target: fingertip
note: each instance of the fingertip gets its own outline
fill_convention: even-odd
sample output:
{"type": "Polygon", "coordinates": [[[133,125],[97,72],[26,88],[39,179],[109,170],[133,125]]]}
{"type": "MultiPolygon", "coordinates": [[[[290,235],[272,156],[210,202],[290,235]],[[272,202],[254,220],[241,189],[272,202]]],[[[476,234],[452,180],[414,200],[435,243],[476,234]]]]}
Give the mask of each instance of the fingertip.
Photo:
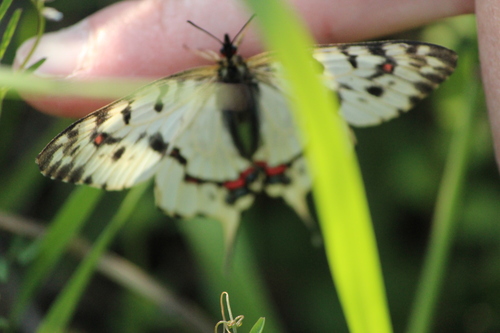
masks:
{"type": "MultiPolygon", "coordinates": [[[[181,70],[208,63],[185,49],[182,45],[187,45],[193,48],[214,48],[214,41],[188,26],[186,19],[192,19],[203,25],[213,17],[204,15],[215,8],[209,1],[199,3],[205,10],[199,9],[203,16],[191,13],[193,8],[174,1],[143,0],[145,1],[125,1],[110,6],[88,17],[75,25],[59,31],[45,34],[41,39],[39,44],[27,67],[43,58],[47,60],[33,73],[40,77],[89,81],[98,78],[125,77],[150,77],[154,79],[172,74],[181,70]]],[[[68,117],[80,117],[105,103],[85,99],[51,97],[25,96],[29,103],[41,111],[53,115],[68,117]]],[[[233,14],[241,9],[228,5],[226,9],[229,14],[227,25],[209,23],[206,28],[216,30],[213,34],[220,34],[216,29],[233,29],[240,20],[233,14]]],[[[24,61],[34,43],[34,38],[23,44],[17,51],[15,66],[19,67],[24,61]]],[[[255,44],[245,45],[245,52],[255,44]]],[[[240,16],[245,16],[243,11],[240,16]]]]}
{"type": "MultiPolygon", "coordinates": [[[[33,64],[44,58],[44,63],[33,73],[39,77],[61,78],[67,78],[72,76],[83,65],[83,61],[87,48],[89,33],[88,22],[84,20],[70,27],[56,32],[44,34],[25,67],[28,68],[33,64]]],[[[18,68],[24,63],[34,44],[36,38],[31,38],[22,44],[16,53],[14,64],[14,68],[18,68]]]]}

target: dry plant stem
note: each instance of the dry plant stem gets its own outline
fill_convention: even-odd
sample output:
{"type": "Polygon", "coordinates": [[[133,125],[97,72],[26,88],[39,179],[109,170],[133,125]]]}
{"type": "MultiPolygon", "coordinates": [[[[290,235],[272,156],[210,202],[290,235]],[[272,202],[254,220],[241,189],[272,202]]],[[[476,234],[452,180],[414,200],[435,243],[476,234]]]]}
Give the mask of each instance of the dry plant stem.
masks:
{"type": "MultiPolygon", "coordinates": [[[[98,264],[97,270],[102,274],[123,287],[133,291],[146,298],[157,305],[162,311],[169,315],[174,314],[181,317],[183,323],[190,326],[195,332],[212,332],[212,321],[195,305],[180,299],[138,267],[129,261],[117,255],[108,252],[101,257],[98,264]]],[[[45,228],[35,221],[11,214],[0,212],[0,229],[19,236],[34,238],[42,237],[45,232],[45,228]]],[[[91,246],[87,241],[78,238],[71,242],[69,249],[71,253],[81,258],[85,257],[90,250],[91,246]]]]}

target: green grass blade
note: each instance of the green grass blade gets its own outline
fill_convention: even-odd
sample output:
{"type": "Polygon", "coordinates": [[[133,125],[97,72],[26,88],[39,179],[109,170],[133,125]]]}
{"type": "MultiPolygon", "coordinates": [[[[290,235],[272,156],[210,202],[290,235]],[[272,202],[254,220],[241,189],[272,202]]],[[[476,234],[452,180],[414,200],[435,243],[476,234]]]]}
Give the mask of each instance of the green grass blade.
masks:
{"type": "Polygon", "coordinates": [[[467,82],[467,86],[460,90],[464,92],[461,110],[453,110],[458,117],[445,167],[443,177],[441,182],[433,220],[428,250],[426,256],[409,321],[407,333],[424,333],[430,331],[432,320],[450,253],[460,205],[467,168],[472,136],[472,129],[474,125],[474,115],[480,98],[478,82],[471,83],[469,79],[475,77],[477,63],[477,59],[465,50],[461,53],[460,65],[455,76],[461,77],[460,82],[467,82]]]}
{"type": "Polygon", "coordinates": [[[5,53],[11,41],[20,18],[22,11],[21,9],[16,9],[13,14],[10,20],[9,21],[0,43],[0,61],[2,60],[5,53]]]}
{"type": "Polygon", "coordinates": [[[109,99],[116,98],[120,98],[145,85],[152,82],[150,79],[102,79],[89,82],[75,81],[69,82],[65,80],[41,78],[29,73],[17,72],[13,72],[11,68],[6,66],[0,66],[0,86],[9,88],[25,94],[55,96],[62,97],[66,96],[109,99]]]}
{"type": "Polygon", "coordinates": [[[29,268],[25,276],[18,299],[11,314],[11,322],[16,324],[29,301],[33,296],[37,289],[47,277],[51,270],[61,257],[68,244],[81,228],[92,212],[103,192],[99,190],[88,187],[78,187],[73,192],[52,222],[46,234],[41,240],[39,244],[39,253],[36,259],[29,268]]]}
{"type": "Polygon", "coordinates": [[[99,259],[114,238],[117,233],[122,227],[136,208],[137,205],[145,190],[149,188],[149,182],[136,187],[130,190],[114,217],[100,235],[96,241],[92,249],[88,254],[57,299],[50,309],[37,331],[39,333],[46,333],[63,332],[72,316],[80,298],[93,274],[99,259]]]}
{"type": "Polygon", "coordinates": [[[292,106],[299,126],[308,143],[306,153],[311,171],[314,176],[313,192],[320,220],[328,260],[350,331],[354,333],[388,333],[392,331],[375,239],[360,173],[354,152],[338,113],[334,113],[335,108],[332,99],[315,74],[308,49],[312,43],[311,39],[293,18],[290,11],[279,1],[256,0],[248,2],[255,11],[264,31],[268,44],[276,49],[285,68],[290,84],[292,94],[295,98],[292,106]]]}
{"type": "Polygon", "coordinates": [[[11,5],[13,0],[3,0],[0,4],[0,21],[2,20],[10,6],[11,5]]]}

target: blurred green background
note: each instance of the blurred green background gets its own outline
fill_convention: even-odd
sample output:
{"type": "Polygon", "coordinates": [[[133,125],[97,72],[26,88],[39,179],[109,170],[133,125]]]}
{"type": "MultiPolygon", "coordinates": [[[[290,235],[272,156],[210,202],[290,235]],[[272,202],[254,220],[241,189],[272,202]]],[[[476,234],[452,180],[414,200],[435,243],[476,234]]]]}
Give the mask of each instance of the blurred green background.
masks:
{"type": "MultiPolygon", "coordinates": [[[[209,331],[220,318],[218,294],[229,290],[234,315],[244,314],[247,318],[241,330],[247,332],[259,316],[266,317],[266,332],[347,332],[323,250],[311,245],[309,233],[297,216],[283,202],[262,196],[244,215],[233,262],[233,270],[225,273],[222,267],[222,241],[218,224],[201,218],[190,221],[176,221],[165,216],[155,208],[152,189],[147,189],[129,220],[112,244],[111,251],[133,263],[172,294],[171,303],[161,303],[150,297],[141,296],[123,281],[129,278],[139,285],[150,285],[146,278],[121,271],[114,277],[102,267],[87,287],[70,326],[73,332],[186,332],[209,331]],[[258,303],[245,302],[257,295],[258,303]]],[[[477,67],[474,73],[457,73],[439,89],[410,112],[393,121],[374,128],[356,129],[357,150],[379,247],[388,300],[395,332],[402,332],[406,327],[427,244],[436,197],[449,147],[452,131],[460,117],[466,90],[480,83],[478,62],[473,60],[477,67]]],[[[484,100],[480,98],[476,104],[467,175],[459,209],[453,249],[436,311],[432,332],[500,333],[500,222],[500,187],[484,100]]],[[[0,244],[0,317],[7,318],[15,303],[21,282],[32,257],[32,238],[17,236],[26,232],[27,227],[16,231],[4,227],[6,219],[13,217],[17,226],[30,221],[42,226],[51,221],[76,187],[52,181],[39,174],[34,158],[47,142],[71,122],[44,116],[19,100],[5,100],[0,121],[0,244]]],[[[388,37],[434,42],[456,50],[461,58],[477,59],[474,16],[466,16],[443,21],[438,24],[388,37]]],[[[66,254],[46,279],[21,325],[20,332],[32,332],[81,261],[81,255],[75,250],[66,254]]],[[[127,193],[102,194],[94,211],[80,233],[80,238],[93,242],[114,215],[127,193]]],[[[47,32],[71,25],[114,1],[58,1],[49,4],[65,14],[62,22],[47,22],[47,32]]],[[[36,32],[36,14],[28,1],[15,0],[14,5],[25,8],[20,25],[3,63],[10,64],[17,46],[36,32]]]]}

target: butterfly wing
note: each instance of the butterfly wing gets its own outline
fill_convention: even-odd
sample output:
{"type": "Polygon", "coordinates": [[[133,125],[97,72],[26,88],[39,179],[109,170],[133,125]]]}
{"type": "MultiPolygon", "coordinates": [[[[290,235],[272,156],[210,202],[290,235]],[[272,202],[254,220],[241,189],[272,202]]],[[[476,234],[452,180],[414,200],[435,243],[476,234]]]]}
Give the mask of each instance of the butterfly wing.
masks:
{"type": "Polygon", "coordinates": [[[456,66],[457,56],[455,52],[440,46],[426,43],[407,41],[383,41],[348,44],[342,44],[320,47],[314,50],[313,57],[323,65],[323,77],[327,86],[331,89],[337,91],[339,98],[341,114],[349,124],[357,126],[372,126],[393,118],[409,110],[419,101],[424,98],[431,92],[453,72],[456,66]]]}
{"type": "Polygon", "coordinates": [[[217,66],[185,71],[157,81],[141,89],[132,95],[112,103],[74,123],[50,142],[36,159],[42,173],[51,178],[78,184],[84,184],[109,190],[118,190],[130,187],[155,176],[155,193],[157,205],[170,216],[190,217],[201,214],[216,218],[226,224],[226,233],[230,234],[235,232],[241,211],[251,205],[254,195],[250,193],[229,203],[230,188],[224,186],[225,182],[238,179],[243,171],[249,168],[251,162],[240,156],[225,127],[216,100],[217,79],[217,66]]]}
{"type": "MultiPolygon", "coordinates": [[[[313,50],[313,57],[321,64],[322,70],[321,76],[327,87],[339,94],[340,112],[349,124],[357,126],[367,126],[379,124],[411,109],[417,102],[425,97],[452,73],[456,65],[457,55],[452,51],[436,45],[416,42],[399,41],[373,42],[321,46],[313,50]]],[[[301,156],[302,148],[287,102],[286,84],[282,79],[282,69],[269,52],[247,59],[248,66],[259,83],[260,101],[261,133],[263,144],[254,157],[256,163],[264,166],[265,175],[264,188],[267,194],[274,196],[281,196],[307,223],[310,219],[305,198],[311,187],[311,183],[304,158],[301,156]]]]}
{"type": "Polygon", "coordinates": [[[214,69],[203,68],[184,72],[176,75],[184,78],[170,77],[157,81],[141,89],[134,94],[110,104],[77,121],[51,141],[37,157],[36,162],[44,175],[67,182],[82,184],[113,190],[127,188],[148,179],[156,172],[159,161],[163,159],[170,149],[169,145],[197,114],[198,99],[193,99],[191,94],[199,94],[201,101],[210,95],[209,86],[211,76],[204,75],[207,70],[213,74],[214,69]]]}
{"type": "Polygon", "coordinates": [[[253,157],[253,162],[262,169],[264,176],[264,190],[270,197],[282,197],[309,226],[313,227],[306,201],[306,196],[311,187],[311,182],[303,155],[302,157],[303,145],[301,140],[291,112],[288,105],[287,94],[280,64],[276,62],[270,54],[266,53],[250,58],[247,63],[259,86],[259,101],[260,133],[262,140],[262,144],[253,157]]]}

